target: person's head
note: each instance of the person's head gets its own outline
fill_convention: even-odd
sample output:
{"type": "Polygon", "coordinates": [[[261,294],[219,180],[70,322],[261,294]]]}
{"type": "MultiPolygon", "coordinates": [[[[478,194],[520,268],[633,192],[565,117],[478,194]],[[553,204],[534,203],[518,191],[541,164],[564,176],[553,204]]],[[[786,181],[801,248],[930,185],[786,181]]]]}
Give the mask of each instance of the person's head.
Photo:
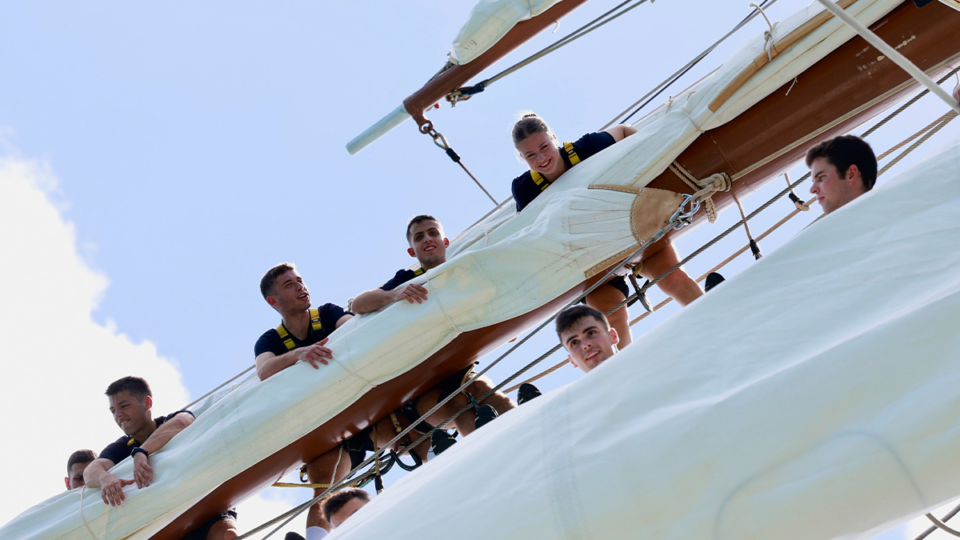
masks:
{"type": "Polygon", "coordinates": [[[365,490],[357,488],[347,488],[333,494],[322,502],[321,510],[324,517],[332,527],[336,528],[371,500],[370,496],[365,490]]]}
{"type": "Polygon", "coordinates": [[[70,455],[67,465],[67,475],[65,479],[66,490],[71,490],[84,486],[83,472],[90,463],[97,458],[97,454],[91,450],[85,449],[76,451],[70,455]]]}
{"type": "Polygon", "coordinates": [[[869,144],[855,136],[847,135],[821,142],[809,150],[806,156],[806,164],[810,168],[813,181],[810,192],[816,195],[824,214],[829,214],[873,188],[877,177],[877,160],[869,144]]]}
{"type": "Polygon", "coordinates": [[[262,295],[269,305],[282,314],[285,313],[305,311],[310,308],[310,297],[308,289],[293,263],[281,263],[268,270],[261,280],[260,287],[262,295]]]}
{"type": "Polygon", "coordinates": [[[534,113],[527,113],[517,120],[512,130],[512,136],[514,144],[521,157],[532,171],[538,172],[549,180],[554,180],[565,172],[567,167],[561,155],[557,138],[543,119],[534,113]]]}
{"type": "Polygon", "coordinates": [[[617,346],[619,339],[616,330],[611,327],[606,317],[600,311],[585,305],[577,305],[562,311],[556,318],[556,330],[562,345],[567,351],[572,364],[585,372],[589,372],[593,369],[618,352],[617,346]]]}
{"type": "Polygon", "coordinates": [[[115,381],[109,385],[105,393],[108,397],[110,409],[115,421],[125,434],[129,436],[139,433],[146,428],[155,424],[151,416],[152,402],[152,393],[148,384],[143,378],[128,376],[115,381]]]}
{"type": "Polygon", "coordinates": [[[445,262],[446,249],[449,245],[449,240],[445,237],[441,223],[431,215],[417,215],[408,222],[406,237],[409,245],[408,254],[413,257],[417,258],[421,265],[425,270],[433,268],[445,262]]]}

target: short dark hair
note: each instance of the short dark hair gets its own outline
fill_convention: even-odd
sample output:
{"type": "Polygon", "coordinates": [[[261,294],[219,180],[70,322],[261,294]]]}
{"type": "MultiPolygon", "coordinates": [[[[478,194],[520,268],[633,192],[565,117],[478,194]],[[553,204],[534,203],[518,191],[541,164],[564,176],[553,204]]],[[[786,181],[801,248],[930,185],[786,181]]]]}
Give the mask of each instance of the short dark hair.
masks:
{"type": "Polygon", "coordinates": [[[321,506],[321,511],[325,520],[330,521],[331,516],[340,510],[352,499],[359,499],[368,502],[371,500],[369,493],[362,489],[358,488],[347,488],[333,494],[322,501],[321,506]]]}
{"type": "Polygon", "coordinates": [[[438,224],[441,234],[443,233],[442,225],[438,219],[430,215],[424,214],[415,216],[409,220],[406,230],[406,236],[408,243],[411,239],[411,235],[410,231],[413,226],[419,223],[426,221],[434,221],[438,224]]]}
{"type": "Polygon", "coordinates": [[[856,165],[861,175],[864,191],[870,191],[874,186],[876,182],[878,166],[876,157],[870,145],[861,138],[851,135],[845,135],[821,142],[809,150],[806,156],[806,163],[809,168],[815,159],[824,158],[836,168],[841,177],[845,175],[851,165],[856,165]]]}
{"type": "Polygon", "coordinates": [[[562,339],[562,333],[568,330],[583,318],[591,317],[603,324],[604,330],[609,330],[610,326],[609,322],[604,314],[597,310],[589,306],[580,304],[566,309],[560,312],[555,319],[557,336],[562,339]]]}
{"type": "Polygon", "coordinates": [[[69,458],[67,464],[67,472],[69,473],[72,466],[79,463],[82,464],[91,462],[97,458],[97,454],[93,451],[88,449],[81,449],[83,450],[78,450],[72,453],[69,458]]]}
{"type": "Polygon", "coordinates": [[[279,277],[289,271],[296,270],[295,264],[286,262],[277,265],[268,270],[266,274],[262,278],[260,284],[261,293],[264,299],[265,299],[269,296],[276,294],[276,282],[279,277]]]}
{"type": "Polygon", "coordinates": [[[531,112],[528,112],[520,117],[515,123],[511,131],[513,142],[515,147],[529,136],[536,133],[544,133],[551,137],[555,137],[554,133],[544,120],[536,114],[531,112]]]}
{"type": "Polygon", "coordinates": [[[152,392],[148,384],[144,379],[139,377],[128,376],[117,380],[109,385],[105,393],[108,397],[113,396],[121,392],[127,392],[142,402],[145,397],[152,396],[152,392]]]}

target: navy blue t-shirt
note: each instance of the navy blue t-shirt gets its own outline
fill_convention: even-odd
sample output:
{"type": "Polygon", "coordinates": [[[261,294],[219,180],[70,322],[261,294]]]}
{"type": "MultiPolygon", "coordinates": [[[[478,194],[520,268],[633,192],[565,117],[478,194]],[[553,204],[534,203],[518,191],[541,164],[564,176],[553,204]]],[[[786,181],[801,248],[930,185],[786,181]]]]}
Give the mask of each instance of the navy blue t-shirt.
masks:
{"type": "MultiPolygon", "coordinates": [[[[130,456],[134,448],[140,447],[143,441],[136,441],[133,437],[123,436],[110,444],[100,452],[99,458],[110,459],[115,465],[130,456]]],[[[192,412],[187,410],[180,410],[168,415],[153,419],[158,427],[175,416],[180,413],[186,413],[194,416],[192,412]]]]}
{"type": "MultiPolygon", "coordinates": [[[[512,181],[512,191],[518,213],[532,201],[552,183],[544,178],[540,186],[535,182],[529,170],[512,181]]],[[[601,131],[587,134],[572,143],[574,150],[581,161],[592,156],[615,143],[613,136],[606,132],[601,131]]],[[[568,168],[573,166],[565,149],[561,146],[560,154],[568,168]]]]}
{"type": "Polygon", "coordinates": [[[424,273],[423,268],[417,268],[416,270],[404,269],[397,271],[394,277],[381,286],[380,289],[386,291],[390,291],[403,284],[424,273]]]}
{"type": "MultiPolygon", "coordinates": [[[[336,328],[337,321],[345,315],[354,313],[344,310],[341,306],[331,303],[326,303],[319,308],[321,327],[318,331],[314,331],[311,324],[308,328],[308,334],[305,340],[300,340],[288,332],[288,337],[293,341],[297,348],[308,346],[316,343],[328,337],[336,328]]],[[[278,356],[289,351],[275,328],[265,332],[258,340],[255,345],[255,357],[265,352],[271,352],[278,356]]]]}

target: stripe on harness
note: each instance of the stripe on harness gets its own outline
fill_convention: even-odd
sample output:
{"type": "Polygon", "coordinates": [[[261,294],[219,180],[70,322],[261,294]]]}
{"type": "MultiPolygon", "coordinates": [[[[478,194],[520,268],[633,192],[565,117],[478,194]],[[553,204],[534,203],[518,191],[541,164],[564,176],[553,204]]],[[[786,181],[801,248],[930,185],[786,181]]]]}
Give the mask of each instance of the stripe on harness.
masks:
{"type": "MultiPolygon", "coordinates": [[[[570,162],[571,166],[575,166],[581,161],[575,150],[573,143],[569,142],[563,143],[563,148],[566,153],[570,162]]],[[[537,186],[539,186],[541,191],[544,191],[552,182],[543,177],[540,173],[531,170],[530,173],[532,179],[537,186]]]]}
{"type": "MultiPolygon", "coordinates": [[[[295,349],[296,345],[282,322],[276,329],[279,336],[288,350],[289,351],[295,349]]],[[[317,332],[322,329],[322,325],[320,319],[319,309],[310,309],[309,313],[311,321],[311,327],[313,332],[317,332]]]]}

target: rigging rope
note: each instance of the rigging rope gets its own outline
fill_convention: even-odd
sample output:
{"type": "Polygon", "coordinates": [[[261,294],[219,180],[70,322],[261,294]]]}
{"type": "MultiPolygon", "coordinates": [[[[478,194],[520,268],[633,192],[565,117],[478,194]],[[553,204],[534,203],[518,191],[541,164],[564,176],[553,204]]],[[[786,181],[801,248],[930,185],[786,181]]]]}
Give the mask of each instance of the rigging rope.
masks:
{"type": "Polygon", "coordinates": [[[546,47],[495,75],[472,86],[461,88],[450,93],[447,98],[452,104],[468,99],[474,94],[484,91],[487,87],[501,79],[566,45],[582,37],[616,19],[642,4],[648,0],[626,0],[610,10],[574,31],[557,42],[546,47]],[[634,1],[634,5],[620,9],[634,1]],[[614,14],[618,10],[622,11],[614,14]]]}
{"type": "MultiPolygon", "coordinates": [[[[755,9],[730,31],[684,66],[645,95],[629,106],[601,128],[601,131],[617,123],[625,123],[664,91],[671,86],[723,42],[752,20],[760,13],[759,9],[755,9]],[[637,108],[622,120],[618,120],[634,108],[637,108]]],[[[765,0],[758,7],[763,8],[769,8],[778,0],[765,0]]]]}
{"type": "MultiPolygon", "coordinates": [[[[959,505],[949,512],[941,519],[939,524],[936,524],[930,527],[918,536],[917,536],[915,540],[923,540],[938,529],[940,525],[944,523],[953,517],[960,512],[960,505],[959,505]]],[[[931,514],[927,513],[927,517],[930,518],[931,514]]]]}

